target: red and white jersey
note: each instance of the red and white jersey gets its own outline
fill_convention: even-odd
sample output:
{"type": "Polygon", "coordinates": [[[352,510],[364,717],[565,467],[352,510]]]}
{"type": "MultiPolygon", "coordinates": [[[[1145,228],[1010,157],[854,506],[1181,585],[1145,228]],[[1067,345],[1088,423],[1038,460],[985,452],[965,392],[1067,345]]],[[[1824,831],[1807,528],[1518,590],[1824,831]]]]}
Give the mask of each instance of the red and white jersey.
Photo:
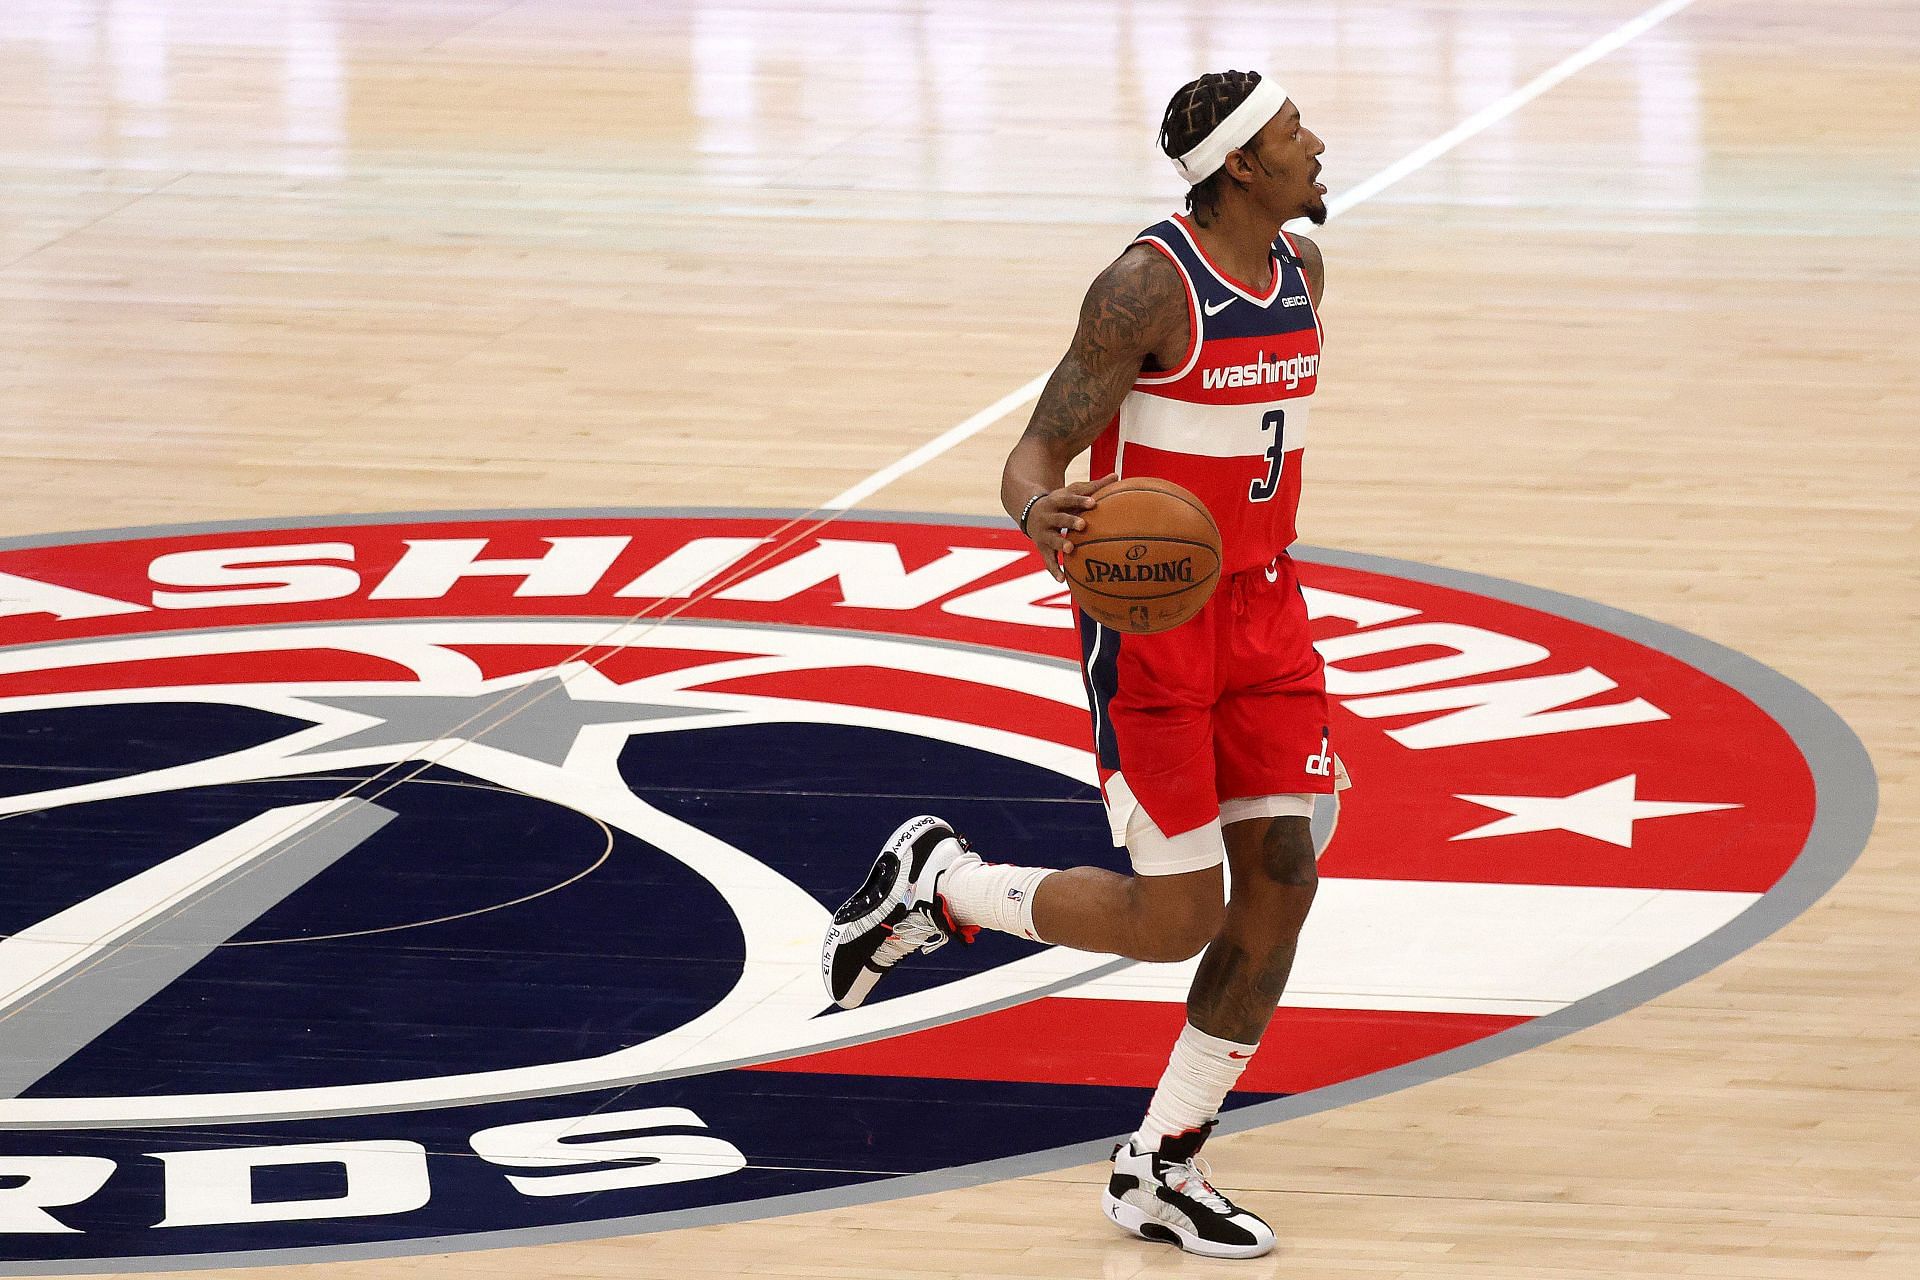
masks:
{"type": "Polygon", "coordinates": [[[1191,341],[1177,369],[1141,374],[1092,450],[1092,475],[1155,476],[1183,485],[1206,503],[1223,535],[1223,576],[1269,563],[1294,541],[1310,402],[1317,384],[1322,337],[1302,265],[1284,231],[1274,244],[1271,287],[1258,294],[1211,263],[1184,216],[1175,216],[1144,230],[1135,240],[1167,255],[1187,285],[1191,341]]]}

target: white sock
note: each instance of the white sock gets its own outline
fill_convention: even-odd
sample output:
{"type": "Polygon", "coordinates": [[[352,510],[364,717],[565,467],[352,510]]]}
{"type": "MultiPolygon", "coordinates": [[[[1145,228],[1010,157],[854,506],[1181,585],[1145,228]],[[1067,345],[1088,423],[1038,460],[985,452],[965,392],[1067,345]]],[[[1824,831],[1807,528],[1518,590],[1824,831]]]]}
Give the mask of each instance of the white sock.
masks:
{"type": "Polygon", "coordinates": [[[939,876],[934,888],[956,920],[963,925],[986,928],[1040,941],[1033,920],[1033,896],[1038,885],[1054,869],[985,863],[976,855],[966,851],[939,876]]]}
{"type": "Polygon", "coordinates": [[[1215,1117],[1258,1046],[1213,1037],[1188,1024],[1184,1027],[1173,1049],[1169,1063],[1150,1101],[1147,1113],[1133,1140],[1137,1150],[1158,1150],[1162,1139],[1197,1129],[1215,1117]]]}

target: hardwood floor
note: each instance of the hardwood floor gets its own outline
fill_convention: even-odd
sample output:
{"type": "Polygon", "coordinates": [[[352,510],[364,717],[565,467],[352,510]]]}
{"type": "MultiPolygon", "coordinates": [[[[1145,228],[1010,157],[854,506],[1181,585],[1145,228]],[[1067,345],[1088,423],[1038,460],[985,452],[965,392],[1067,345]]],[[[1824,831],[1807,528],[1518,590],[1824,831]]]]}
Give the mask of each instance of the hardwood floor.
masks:
{"type": "MultiPolygon", "coordinates": [[[[1203,68],[1272,67],[1329,145],[1324,164],[1336,197],[1636,15],[1633,3],[1112,0],[590,3],[575,0],[12,0],[0,15],[0,445],[10,481],[0,535],[351,512],[572,507],[814,508],[1051,367],[1090,276],[1178,198],[1151,138],[1167,93],[1203,68]]],[[[1920,1038],[1915,1037],[1920,851],[1920,361],[1920,15],[1905,1],[1698,0],[1316,232],[1328,262],[1325,371],[1302,517],[1305,542],[1508,578],[1672,623],[1774,668],[1837,710],[1867,746],[1880,782],[1879,822],[1860,862],[1831,893],[1760,945],[1666,995],[1551,1044],[1396,1093],[1214,1141],[1221,1182],[1272,1212],[1283,1246],[1241,1274],[1334,1279],[1709,1276],[1761,1280],[1920,1275],[1920,1038]]],[[[1101,1165],[774,1219],[538,1247],[323,1264],[329,1277],[1148,1277],[1211,1269],[1120,1237],[1095,1210],[1101,1165]]],[[[911,471],[861,504],[868,509],[997,516],[996,476],[1024,409],[911,471]]]]}

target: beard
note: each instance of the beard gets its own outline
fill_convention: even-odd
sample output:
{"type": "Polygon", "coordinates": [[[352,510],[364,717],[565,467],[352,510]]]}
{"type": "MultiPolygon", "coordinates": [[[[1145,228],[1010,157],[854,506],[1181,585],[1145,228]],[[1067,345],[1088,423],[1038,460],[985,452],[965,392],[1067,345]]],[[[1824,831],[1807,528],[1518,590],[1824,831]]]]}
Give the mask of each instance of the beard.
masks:
{"type": "Polygon", "coordinates": [[[1307,205],[1304,211],[1305,215],[1315,227],[1324,225],[1330,215],[1323,198],[1317,196],[1307,205]]]}

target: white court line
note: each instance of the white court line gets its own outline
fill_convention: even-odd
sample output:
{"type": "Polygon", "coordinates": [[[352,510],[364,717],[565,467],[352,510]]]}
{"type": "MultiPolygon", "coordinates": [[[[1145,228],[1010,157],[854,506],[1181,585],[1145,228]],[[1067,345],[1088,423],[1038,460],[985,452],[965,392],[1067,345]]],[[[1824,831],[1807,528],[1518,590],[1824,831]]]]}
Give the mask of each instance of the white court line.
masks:
{"type": "Polygon", "coordinates": [[[351,800],[336,800],[271,809],[9,937],[0,938],[0,1010],[6,1010],[119,943],[167,911],[232,875],[249,861],[285,843],[287,838],[352,805],[351,800]]]}
{"type": "Polygon", "coordinates": [[[843,511],[856,505],[876,492],[968,439],[1022,406],[1036,399],[1050,374],[1048,370],[899,459],[822,504],[820,510],[843,511]]]}
{"type": "MultiPolygon", "coordinates": [[[[1464,143],[1564,81],[1692,5],[1696,0],[1664,0],[1574,53],[1443,134],[1327,202],[1329,219],[1379,194],[1464,143]]],[[[930,441],[821,504],[821,510],[845,511],[992,425],[1010,413],[1037,398],[1051,373],[1050,369],[930,441]]]]}

